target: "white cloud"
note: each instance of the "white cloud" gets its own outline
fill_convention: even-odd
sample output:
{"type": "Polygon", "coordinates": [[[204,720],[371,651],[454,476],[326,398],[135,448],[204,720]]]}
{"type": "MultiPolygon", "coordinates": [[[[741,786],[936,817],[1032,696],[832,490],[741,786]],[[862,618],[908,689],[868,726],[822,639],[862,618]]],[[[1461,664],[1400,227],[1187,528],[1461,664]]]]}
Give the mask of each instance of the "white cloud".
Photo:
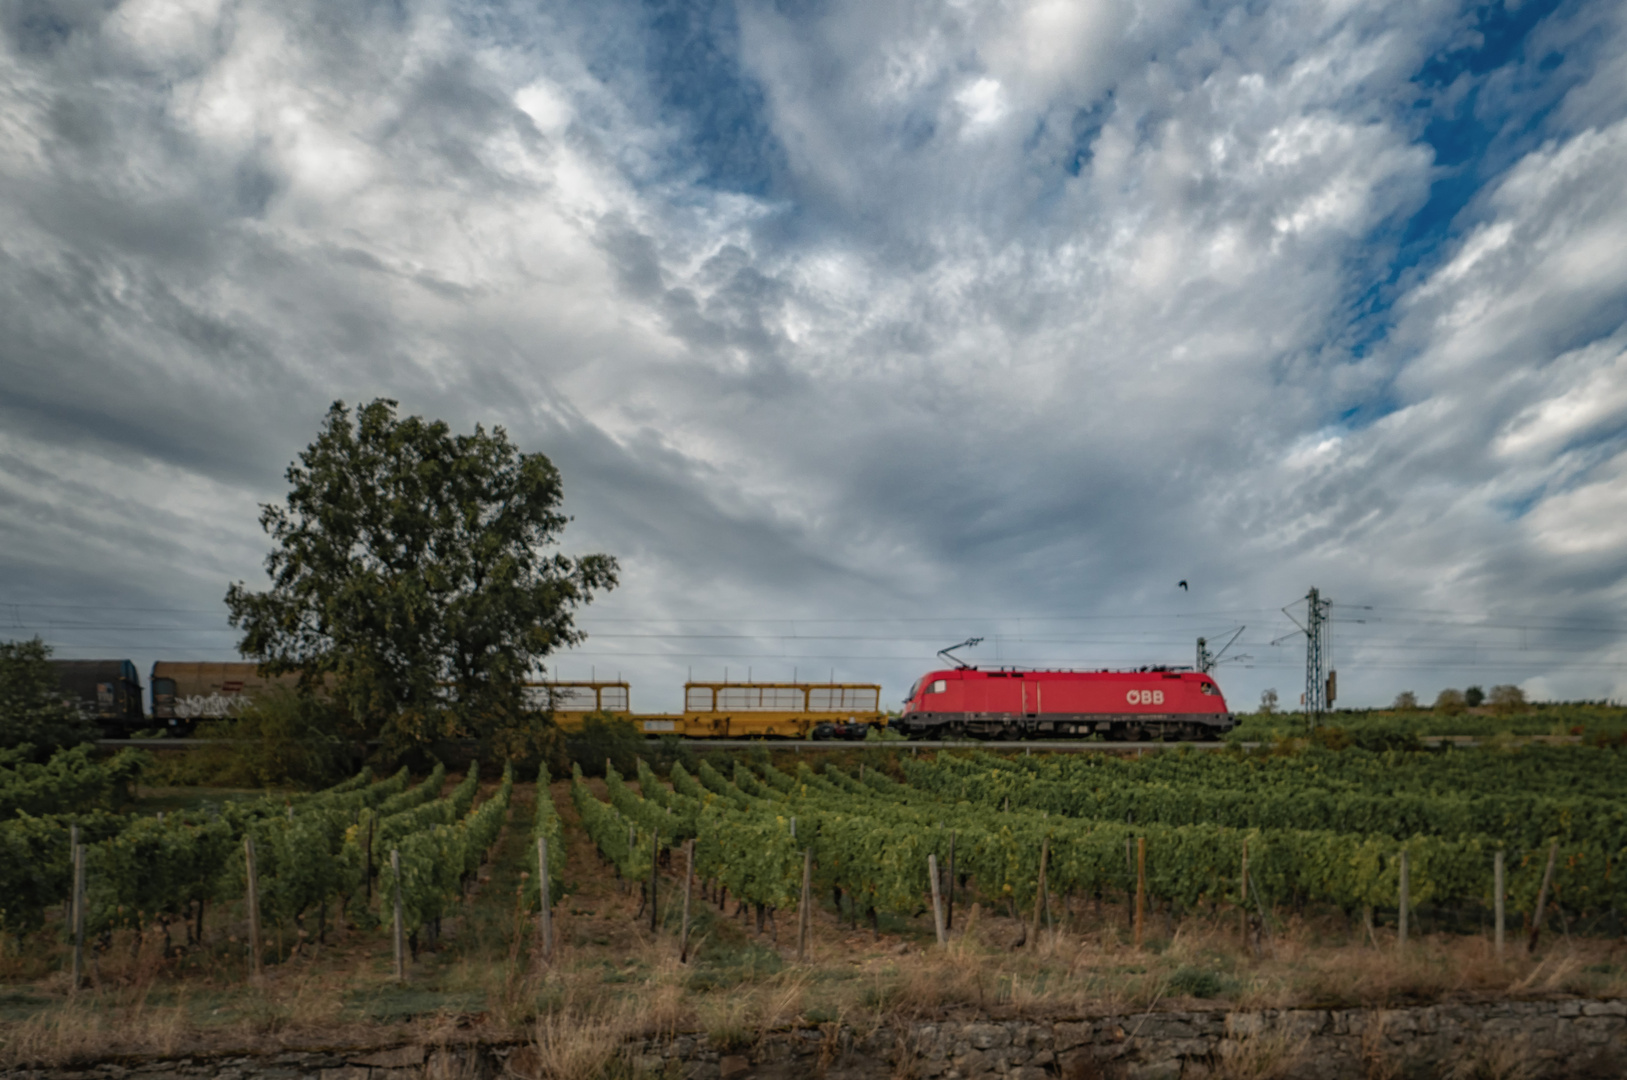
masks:
{"type": "MultiPolygon", "coordinates": [[[[1180,611],[1172,582],[1191,577],[1203,604],[1254,624],[1315,580],[1340,598],[1410,606],[1579,611],[1624,592],[1620,454],[1627,215],[1616,195],[1627,166],[1627,125],[1618,114],[1534,143],[1471,205],[1457,238],[1390,282],[1394,238],[1440,177],[1412,109],[1419,66],[1456,31],[1456,10],[1432,4],[1323,4],[1212,16],[1189,4],[833,3],[808,16],[744,5],[733,63],[762,102],[766,190],[726,193],[702,180],[725,137],[663,87],[695,73],[637,68],[637,20],[617,6],[494,9],[488,32],[429,2],[394,17],[296,4],[159,5],[131,1],[67,48],[31,52],[12,41],[0,101],[0,305],[10,334],[7,454],[84,492],[129,491],[77,525],[42,507],[42,486],[13,490],[5,534],[41,553],[70,527],[147,541],[94,548],[101,575],[144,579],[174,550],[151,506],[222,542],[220,576],[257,574],[251,504],[279,491],[278,473],[332,398],[386,394],[461,424],[500,422],[564,467],[581,546],[624,553],[628,584],[600,610],[630,616],[820,617],[1180,611]],[[1369,295],[1392,301],[1393,329],[1374,346],[1354,348],[1369,295]]],[[[1345,697],[1389,701],[1397,679],[1378,631],[1350,631],[1345,697]]],[[[1179,639],[1074,640],[1079,660],[1185,659],[1188,622],[1179,639]]],[[[1232,674],[1240,700],[1293,684],[1297,658],[1266,648],[1272,667],[1232,674]]],[[[894,659],[832,661],[853,675],[900,680],[933,651],[916,641],[894,659]]],[[[688,661],[627,657],[654,708],[688,661]]],[[[163,586],[218,600],[190,570],[163,586]]],[[[1554,670],[1556,693],[1604,683],[1554,670]]]]}
{"type": "Polygon", "coordinates": [[[987,77],[981,77],[969,83],[956,93],[955,100],[966,115],[968,133],[975,133],[978,129],[992,127],[1008,113],[1002,86],[998,80],[987,77]]]}

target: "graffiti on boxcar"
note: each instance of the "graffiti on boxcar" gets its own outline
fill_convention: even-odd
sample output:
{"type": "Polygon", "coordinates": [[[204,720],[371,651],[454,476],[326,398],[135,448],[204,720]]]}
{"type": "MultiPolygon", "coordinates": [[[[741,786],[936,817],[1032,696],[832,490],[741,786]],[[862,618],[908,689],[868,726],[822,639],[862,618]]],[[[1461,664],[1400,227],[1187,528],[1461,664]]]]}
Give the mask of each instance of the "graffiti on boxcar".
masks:
{"type": "Polygon", "coordinates": [[[222,717],[236,714],[247,704],[247,698],[241,694],[224,695],[218,692],[203,695],[178,696],[174,703],[174,716],[183,719],[198,719],[222,717]]]}

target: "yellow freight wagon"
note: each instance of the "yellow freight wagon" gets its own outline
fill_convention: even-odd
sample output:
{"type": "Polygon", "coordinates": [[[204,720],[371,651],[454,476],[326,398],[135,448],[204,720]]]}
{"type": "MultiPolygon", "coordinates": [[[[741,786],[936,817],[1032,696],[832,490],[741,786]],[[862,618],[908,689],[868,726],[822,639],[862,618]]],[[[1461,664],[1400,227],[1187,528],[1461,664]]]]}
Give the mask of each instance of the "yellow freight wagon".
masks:
{"type": "Polygon", "coordinates": [[[690,683],[685,684],[685,705],[681,733],[694,737],[745,738],[774,737],[806,739],[816,725],[824,722],[879,724],[887,719],[879,707],[881,687],[875,684],[745,683],[690,683]]]}
{"type": "Polygon", "coordinates": [[[565,730],[579,730],[587,714],[598,712],[621,718],[629,717],[630,690],[629,683],[617,681],[554,682],[529,682],[523,685],[524,703],[527,708],[539,712],[552,710],[556,725],[565,730]]]}
{"type": "Polygon", "coordinates": [[[879,705],[881,688],[878,684],[790,683],[685,683],[683,714],[632,714],[627,682],[587,682],[527,683],[527,704],[540,711],[552,707],[555,723],[566,731],[580,730],[586,715],[597,712],[631,720],[646,735],[672,734],[702,738],[806,738],[819,723],[880,724],[887,720],[879,705]]]}

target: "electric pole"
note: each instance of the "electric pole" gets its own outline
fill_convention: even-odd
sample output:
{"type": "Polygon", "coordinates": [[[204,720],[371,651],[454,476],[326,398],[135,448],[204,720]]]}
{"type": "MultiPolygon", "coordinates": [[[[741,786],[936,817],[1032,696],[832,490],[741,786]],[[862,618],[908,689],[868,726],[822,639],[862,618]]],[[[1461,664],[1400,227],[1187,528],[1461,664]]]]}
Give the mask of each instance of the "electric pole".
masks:
{"type": "Polygon", "coordinates": [[[1331,608],[1334,602],[1321,596],[1319,590],[1313,587],[1304,599],[1307,604],[1307,621],[1302,625],[1287,606],[1281,610],[1298,629],[1296,633],[1287,634],[1272,641],[1272,645],[1278,645],[1301,633],[1306,637],[1306,682],[1302,701],[1309,728],[1315,729],[1336,697],[1336,673],[1327,669],[1331,659],[1331,608]]]}
{"type": "Polygon", "coordinates": [[[1314,729],[1332,702],[1336,691],[1333,675],[1326,670],[1330,652],[1329,631],[1331,601],[1322,597],[1314,586],[1307,595],[1307,621],[1304,630],[1307,642],[1305,708],[1309,726],[1314,729]]]}
{"type": "MultiPolygon", "coordinates": [[[[1206,637],[1198,637],[1196,645],[1196,669],[1199,673],[1206,674],[1213,672],[1220,663],[1224,662],[1223,658],[1247,626],[1239,626],[1216,652],[1209,650],[1206,637]]],[[[1240,655],[1231,657],[1231,661],[1249,660],[1250,657],[1240,655]]]]}

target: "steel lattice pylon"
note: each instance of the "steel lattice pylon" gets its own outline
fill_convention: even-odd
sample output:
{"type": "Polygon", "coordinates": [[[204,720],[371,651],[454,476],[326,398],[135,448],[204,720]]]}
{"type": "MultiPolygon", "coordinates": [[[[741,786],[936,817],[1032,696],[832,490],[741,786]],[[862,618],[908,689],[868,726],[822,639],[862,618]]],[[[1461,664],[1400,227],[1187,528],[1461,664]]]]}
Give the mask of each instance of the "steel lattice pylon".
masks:
{"type": "Polygon", "coordinates": [[[1306,668],[1305,709],[1310,725],[1314,727],[1328,707],[1326,665],[1328,656],[1329,614],[1332,601],[1321,597],[1319,591],[1313,587],[1307,595],[1307,622],[1305,628],[1307,643],[1306,668]]]}

